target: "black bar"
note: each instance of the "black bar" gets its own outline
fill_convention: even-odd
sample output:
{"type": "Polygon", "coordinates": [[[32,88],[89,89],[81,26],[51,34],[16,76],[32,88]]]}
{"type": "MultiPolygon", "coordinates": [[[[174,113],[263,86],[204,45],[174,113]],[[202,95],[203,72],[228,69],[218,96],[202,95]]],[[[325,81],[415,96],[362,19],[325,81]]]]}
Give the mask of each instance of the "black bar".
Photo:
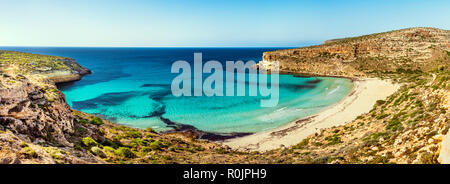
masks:
{"type": "Polygon", "coordinates": [[[88,182],[90,183],[97,180],[102,183],[109,181],[119,182],[128,184],[137,183],[160,183],[164,184],[169,183],[191,184],[206,183],[230,183],[261,184],[280,183],[280,181],[293,181],[287,183],[309,183],[314,181],[331,183],[352,182],[364,183],[369,182],[391,182],[397,180],[402,183],[422,177],[427,179],[428,183],[435,179],[445,179],[450,170],[450,166],[446,165],[0,165],[0,173],[2,177],[14,175],[18,173],[26,177],[20,179],[47,178],[60,177],[68,181],[88,182]],[[217,171],[215,178],[210,177],[206,178],[185,178],[186,172],[193,173],[190,171],[217,171]],[[243,175],[247,170],[251,170],[253,175],[243,175]],[[230,175],[229,170],[235,171],[230,175]],[[263,169],[265,174],[264,178],[262,173],[263,169]],[[259,171],[259,175],[255,174],[259,171]]]}

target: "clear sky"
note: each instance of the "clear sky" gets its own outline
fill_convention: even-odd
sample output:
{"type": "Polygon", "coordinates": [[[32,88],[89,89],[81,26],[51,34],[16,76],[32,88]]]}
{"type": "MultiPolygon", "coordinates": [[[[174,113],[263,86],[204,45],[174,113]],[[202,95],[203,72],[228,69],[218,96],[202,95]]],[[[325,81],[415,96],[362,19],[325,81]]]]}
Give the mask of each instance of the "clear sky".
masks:
{"type": "Polygon", "coordinates": [[[277,0],[171,0],[34,0],[0,0],[0,46],[242,46],[262,46],[266,47],[277,46],[301,46],[306,44],[319,43],[328,39],[361,35],[403,28],[422,26],[450,29],[450,0],[302,0],[289,1],[277,0]]]}

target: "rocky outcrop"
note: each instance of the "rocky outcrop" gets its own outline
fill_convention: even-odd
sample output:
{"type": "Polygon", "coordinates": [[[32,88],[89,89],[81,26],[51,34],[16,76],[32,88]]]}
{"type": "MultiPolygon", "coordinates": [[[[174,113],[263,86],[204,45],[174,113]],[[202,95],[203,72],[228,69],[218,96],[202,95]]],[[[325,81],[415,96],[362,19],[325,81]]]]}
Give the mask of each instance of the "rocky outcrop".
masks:
{"type": "Polygon", "coordinates": [[[84,75],[90,74],[91,72],[90,70],[82,66],[73,59],[69,58],[67,58],[59,60],[64,63],[63,64],[69,67],[73,72],[73,73],[78,74],[83,76],[84,75]]]}
{"type": "Polygon", "coordinates": [[[56,83],[76,81],[76,80],[80,80],[82,76],[86,75],[91,73],[91,71],[74,61],[74,59],[62,57],[55,56],[51,56],[35,54],[20,52],[10,51],[6,51],[0,50],[0,71],[7,73],[14,74],[31,75],[40,75],[44,76],[52,81],[56,83]]]}
{"type": "Polygon", "coordinates": [[[0,51],[0,164],[39,163],[51,164],[60,163],[104,163],[88,152],[75,148],[81,138],[76,130],[83,130],[91,133],[86,135],[94,137],[99,137],[100,133],[98,127],[87,125],[81,125],[66,102],[64,94],[56,88],[55,83],[72,81],[81,79],[81,76],[91,73],[89,70],[76,63],[73,59],[8,51],[0,51]]]}
{"type": "Polygon", "coordinates": [[[74,121],[76,121],[71,109],[66,103],[64,95],[56,88],[55,83],[66,82],[78,80],[84,75],[91,73],[91,71],[77,63],[73,59],[69,58],[42,55],[10,51],[0,51],[0,64],[3,66],[0,70],[0,130],[7,130],[12,131],[21,138],[30,142],[69,146],[74,146],[68,139],[75,131],[74,121]]]}
{"type": "Polygon", "coordinates": [[[70,82],[74,81],[81,80],[82,76],[89,74],[91,74],[90,70],[82,66],[73,60],[73,59],[68,58],[66,59],[61,59],[60,61],[65,65],[71,69],[69,70],[53,70],[47,73],[44,74],[49,77],[50,80],[56,83],[70,82]]]}
{"type": "Polygon", "coordinates": [[[431,28],[412,28],[351,38],[339,39],[327,41],[321,45],[294,49],[290,49],[268,52],[263,53],[263,61],[259,64],[269,67],[274,60],[280,62],[280,70],[315,75],[348,76],[352,77],[357,76],[364,76],[368,73],[375,71],[395,71],[400,68],[414,70],[431,70],[430,66],[439,66],[439,64],[430,64],[430,62],[436,62],[437,58],[446,55],[446,51],[450,51],[450,31],[431,28]]]}

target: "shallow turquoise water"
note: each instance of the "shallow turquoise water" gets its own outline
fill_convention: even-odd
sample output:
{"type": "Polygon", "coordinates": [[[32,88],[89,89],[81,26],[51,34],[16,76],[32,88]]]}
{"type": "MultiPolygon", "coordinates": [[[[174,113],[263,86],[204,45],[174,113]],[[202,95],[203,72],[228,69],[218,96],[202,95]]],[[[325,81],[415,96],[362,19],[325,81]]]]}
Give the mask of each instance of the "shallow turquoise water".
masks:
{"type": "Polygon", "coordinates": [[[331,105],[336,103],[348,94],[353,86],[350,80],[339,78],[321,78],[321,83],[307,83],[318,78],[303,78],[290,75],[280,75],[279,86],[280,97],[278,106],[269,108],[262,108],[259,101],[267,97],[253,97],[249,96],[239,97],[175,97],[170,94],[170,83],[177,74],[170,74],[171,64],[178,60],[185,60],[192,63],[194,52],[202,52],[204,62],[213,59],[221,62],[241,60],[245,61],[252,60],[259,61],[264,51],[273,50],[278,48],[132,48],[45,48],[41,47],[31,48],[22,47],[9,49],[44,54],[48,54],[75,58],[81,64],[92,70],[94,74],[84,77],[81,81],[60,86],[61,90],[65,93],[68,104],[74,108],[89,113],[102,115],[121,124],[142,128],[152,127],[160,131],[170,129],[158,118],[161,116],[174,122],[192,125],[201,130],[215,132],[258,132],[278,127],[297,119],[311,115],[318,112],[331,105]]]}
{"type": "Polygon", "coordinates": [[[163,117],[175,122],[192,125],[202,130],[217,132],[256,132],[274,128],[296,119],[316,113],[328,106],[337,102],[348,93],[352,86],[348,79],[322,78],[321,82],[312,89],[306,88],[296,88],[295,85],[301,85],[314,78],[299,78],[289,75],[281,75],[280,80],[280,100],[278,106],[270,108],[260,108],[260,101],[264,97],[252,97],[248,96],[240,97],[174,97],[170,94],[160,99],[156,100],[148,97],[166,93],[165,89],[158,87],[150,87],[142,88],[142,82],[126,78],[85,86],[64,91],[69,105],[73,106],[75,102],[90,100],[96,104],[95,108],[83,108],[84,112],[104,115],[117,118],[116,121],[122,124],[142,128],[151,127],[160,130],[164,130],[165,124],[157,117],[141,118],[147,116],[152,112],[157,112],[162,108],[166,108],[163,117]],[[287,84],[291,84],[295,87],[282,87],[287,84]]]}

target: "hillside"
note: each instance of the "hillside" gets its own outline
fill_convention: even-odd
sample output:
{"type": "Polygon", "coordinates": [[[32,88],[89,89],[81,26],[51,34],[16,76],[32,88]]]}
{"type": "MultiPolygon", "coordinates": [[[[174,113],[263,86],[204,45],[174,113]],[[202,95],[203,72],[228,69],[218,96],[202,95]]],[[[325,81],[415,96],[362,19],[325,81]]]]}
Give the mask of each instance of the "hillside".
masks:
{"type": "Polygon", "coordinates": [[[338,39],[327,41],[322,45],[293,49],[282,50],[264,53],[262,65],[270,67],[271,61],[280,61],[280,70],[287,72],[302,73],[310,75],[344,76],[351,77],[358,77],[373,76],[374,73],[396,72],[397,70],[416,71],[429,71],[448,64],[447,60],[450,48],[450,31],[431,28],[411,28],[351,38],[338,39]]]}
{"type": "Polygon", "coordinates": [[[379,100],[370,112],[362,115],[345,125],[321,130],[317,133],[308,137],[296,146],[289,149],[290,155],[302,155],[299,162],[314,163],[368,163],[372,164],[385,163],[418,163],[431,164],[438,163],[438,158],[440,154],[442,141],[448,133],[450,126],[450,91],[449,79],[450,74],[448,70],[428,73],[418,72],[414,74],[402,73],[385,76],[395,78],[403,85],[401,89],[385,100],[379,100]]]}
{"type": "Polygon", "coordinates": [[[450,79],[450,31],[431,28],[412,28],[364,36],[326,41],[323,45],[294,49],[283,50],[264,53],[263,62],[259,65],[270,67],[272,61],[279,61],[281,68],[284,72],[299,74],[352,77],[373,77],[385,79],[390,79],[403,85],[401,89],[385,100],[378,101],[371,111],[360,116],[355,120],[343,126],[320,130],[320,132],[307,138],[297,145],[289,149],[290,155],[299,155],[300,162],[313,163],[437,163],[441,153],[441,160],[449,154],[440,151],[449,149],[441,146],[442,139],[449,139],[448,132],[450,125],[450,79]]]}

